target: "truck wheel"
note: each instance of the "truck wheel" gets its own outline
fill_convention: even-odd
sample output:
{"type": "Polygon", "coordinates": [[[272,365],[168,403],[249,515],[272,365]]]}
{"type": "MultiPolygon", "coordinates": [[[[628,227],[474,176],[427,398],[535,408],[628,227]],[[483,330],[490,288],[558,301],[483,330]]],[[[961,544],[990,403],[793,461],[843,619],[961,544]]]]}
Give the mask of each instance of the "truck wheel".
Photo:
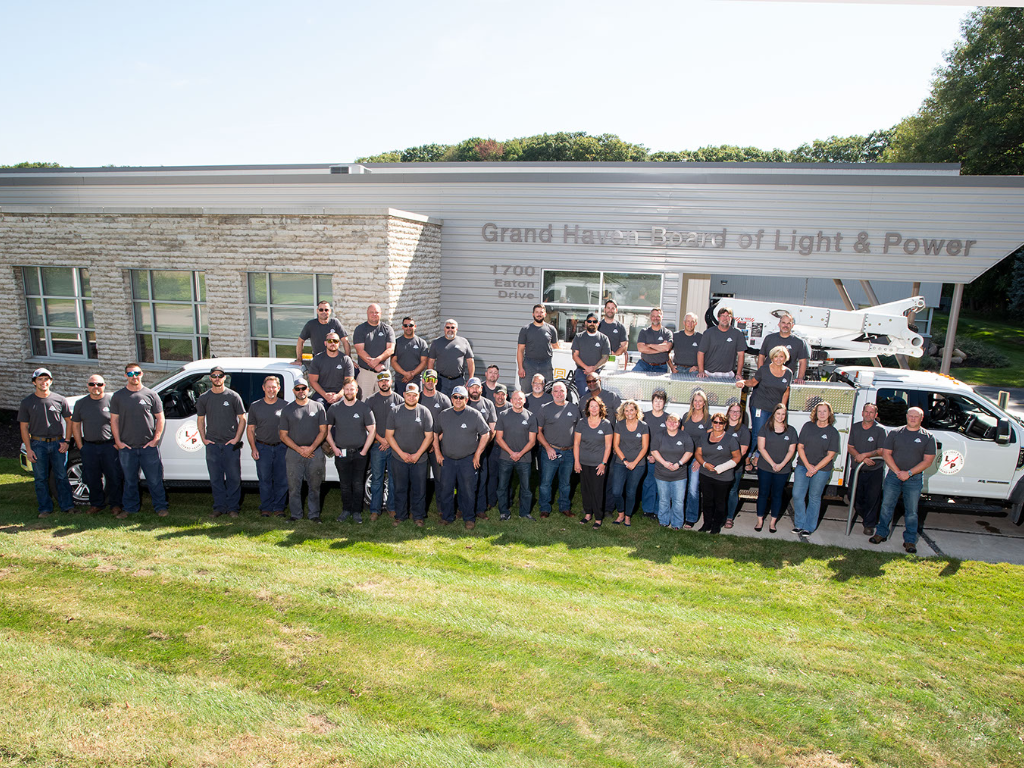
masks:
{"type": "MultiPolygon", "coordinates": [[[[77,452],[67,459],[66,470],[75,505],[87,505],[89,500],[89,492],[84,480],[81,459],[77,452]]],[[[56,498],[56,482],[52,468],[48,479],[51,495],[56,498]]]]}
{"type": "Polygon", "coordinates": [[[1010,515],[1012,522],[1019,527],[1024,521],[1024,500],[1020,500],[1013,504],[1010,509],[1010,515]]]}
{"type": "Polygon", "coordinates": [[[388,474],[386,470],[383,481],[382,510],[374,510],[370,508],[371,500],[371,473],[367,472],[366,480],[364,486],[364,505],[371,513],[375,511],[380,512],[387,509],[387,505],[389,496],[388,474]]]}

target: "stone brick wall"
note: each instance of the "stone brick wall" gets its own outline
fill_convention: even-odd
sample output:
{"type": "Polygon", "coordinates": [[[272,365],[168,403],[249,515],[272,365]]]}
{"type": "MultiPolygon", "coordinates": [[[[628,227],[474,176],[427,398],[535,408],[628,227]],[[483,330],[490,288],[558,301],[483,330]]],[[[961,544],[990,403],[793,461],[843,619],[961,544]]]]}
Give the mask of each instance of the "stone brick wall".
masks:
{"type": "MultiPolygon", "coordinates": [[[[249,355],[247,272],[332,273],[335,312],[349,331],[365,319],[366,304],[378,302],[386,322],[399,325],[404,314],[416,316],[422,335],[433,337],[440,330],[440,223],[395,211],[302,213],[231,212],[215,213],[183,209],[173,210],[74,212],[0,212],[0,371],[11,385],[0,396],[0,407],[13,408],[31,391],[30,372],[42,364],[55,374],[55,390],[66,395],[83,394],[88,376],[100,371],[116,389],[123,381],[123,365],[137,358],[129,269],[200,270],[205,272],[211,354],[221,357],[249,355]],[[32,357],[20,266],[87,267],[90,273],[99,360],[82,362],[32,357]]],[[[146,365],[150,380],[166,371],[146,365]]]]}

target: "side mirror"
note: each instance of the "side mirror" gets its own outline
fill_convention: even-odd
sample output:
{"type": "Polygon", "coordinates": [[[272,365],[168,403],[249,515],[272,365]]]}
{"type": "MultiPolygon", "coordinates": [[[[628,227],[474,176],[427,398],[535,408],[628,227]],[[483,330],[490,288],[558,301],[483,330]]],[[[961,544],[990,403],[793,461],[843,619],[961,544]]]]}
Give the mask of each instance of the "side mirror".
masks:
{"type": "Polygon", "coordinates": [[[1004,445],[1009,444],[1011,436],[1011,429],[1009,421],[1006,419],[999,419],[997,423],[995,441],[997,444],[1004,445]]]}

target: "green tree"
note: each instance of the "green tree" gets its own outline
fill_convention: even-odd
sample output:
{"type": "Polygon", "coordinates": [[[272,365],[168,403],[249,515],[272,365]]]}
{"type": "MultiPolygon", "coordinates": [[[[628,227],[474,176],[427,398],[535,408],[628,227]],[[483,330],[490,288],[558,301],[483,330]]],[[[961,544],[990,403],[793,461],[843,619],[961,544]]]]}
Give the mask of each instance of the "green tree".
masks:
{"type": "Polygon", "coordinates": [[[815,140],[810,144],[804,143],[791,152],[788,159],[792,162],[849,163],[879,162],[889,144],[893,129],[874,131],[866,137],[856,135],[845,137],[832,136],[825,140],[815,140]]]}
{"type": "Polygon", "coordinates": [[[54,162],[25,161],[12,165],[0,165],[0,168],[15,168],[19,169],[24,168],[58,168],[63,167],[59,164],[54,162]]]}

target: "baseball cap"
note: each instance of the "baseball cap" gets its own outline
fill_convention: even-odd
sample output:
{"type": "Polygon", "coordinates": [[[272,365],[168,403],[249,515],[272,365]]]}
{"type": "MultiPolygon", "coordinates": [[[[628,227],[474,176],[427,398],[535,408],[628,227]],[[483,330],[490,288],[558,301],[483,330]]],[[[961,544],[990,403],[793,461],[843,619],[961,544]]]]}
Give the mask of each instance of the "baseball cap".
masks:
{"type": "Polygon", "coordinates": [[[497,383],[495,387],[495,391],[506,393],[509,391],[506,385],[502,383],[497,383]]]}
{"type": "Polygon", "coordinates": [[[226,372],[221,366],[217,365],[212,368],[211,369],[209,373],[211,374],[216,373],[218,372],[226,375],[226,372]]]}
{"type": "Polygon", "coordinates": [[[307,380],[301,377],[295,379],[293,384],[293,388],[296,386],[308,386],[307,380]]]}
{"type": "Polygon", "coordinates": [[[462,386],[457,386],[452,390],[452,395],[460,395],[468,398],[468,392],[466,387],[462,386]]]}
{"type": "Polygon", "coordinates": [[[377,373],[377,381],[385,380],[389,380],[393,377],[389,370],[384,370],[377,373]]]}
{"type": "Polygon", "coordinates": [[[422,376],[423,379],[427,379],[438,380],[438,375],[436,370],[432,369],[427,369],[423,371],[422,376]]]}
{"type": "Polygon", "coordinates": [[[33,382],[37,377],[44,375],[52,379],[53,377],[50,371],[47,368],[41,367],[35,370],[32,375],[33,382]]]}
{"type": "Polygon", "coordinates": [[[410,383],[406,385],[404,392],[414,391],[418,393],[420,388],[414,383],[410,383]]]}
{"type": "Polygon", "coordinates": [[[478,386],[482,386],[482,382],[480,378],[476,377],[472,377],[466,382],[466,387],[478,386]]]}

